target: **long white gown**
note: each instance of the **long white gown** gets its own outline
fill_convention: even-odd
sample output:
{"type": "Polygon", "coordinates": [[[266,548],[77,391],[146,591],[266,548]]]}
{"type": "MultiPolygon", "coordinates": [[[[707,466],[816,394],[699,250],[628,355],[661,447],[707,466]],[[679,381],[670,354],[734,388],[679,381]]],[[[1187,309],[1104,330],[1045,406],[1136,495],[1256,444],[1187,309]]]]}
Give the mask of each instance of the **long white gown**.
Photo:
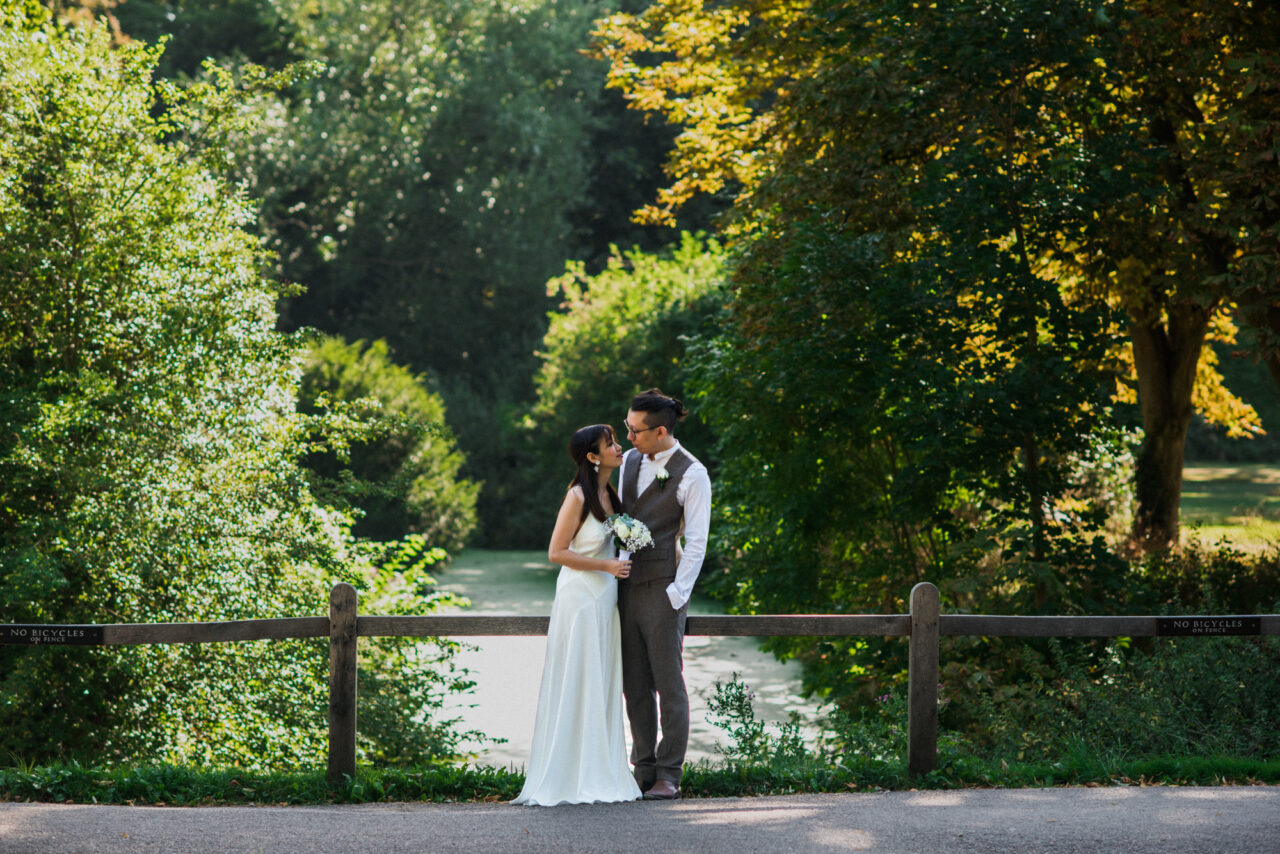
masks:
{"type": "MultiPolygon", "coordinates": [[[[547,638],[547,648],[525,785],[513,804],[552,806],[563,804],[633,801],[642,797],[629,767],[624,732],[620,640],[616,577],[604,572],[560,568],[547,638]]],[[[603,523],[589,515],[569,546],[577,554],[597,558],[613,558],[611,536],[603,523]]]]}

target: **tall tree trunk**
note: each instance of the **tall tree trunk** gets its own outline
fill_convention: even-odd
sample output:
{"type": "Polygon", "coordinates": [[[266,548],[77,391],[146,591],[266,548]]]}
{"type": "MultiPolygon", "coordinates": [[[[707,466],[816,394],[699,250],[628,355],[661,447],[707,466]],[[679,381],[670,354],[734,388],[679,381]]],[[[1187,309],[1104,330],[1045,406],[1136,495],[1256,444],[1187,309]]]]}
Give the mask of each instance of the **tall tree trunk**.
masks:
{"type": "Polygon", "coordinates": [[[1192,393],[1197,365],[1205,339],[1210,311],[1197,305],[1182,304],[1168,307],[1163,325],[1159,316],[1131,322],[1130,333],[1139,386],[1139,400],[1143,419],[1144,435],[1136,466],[1137,507],[1131,537],[1133,544],[1145,551],[1159,550],[1177,544],[1179,529],[1179,511],[1186,432],[1192,415],[1192,393]]]}

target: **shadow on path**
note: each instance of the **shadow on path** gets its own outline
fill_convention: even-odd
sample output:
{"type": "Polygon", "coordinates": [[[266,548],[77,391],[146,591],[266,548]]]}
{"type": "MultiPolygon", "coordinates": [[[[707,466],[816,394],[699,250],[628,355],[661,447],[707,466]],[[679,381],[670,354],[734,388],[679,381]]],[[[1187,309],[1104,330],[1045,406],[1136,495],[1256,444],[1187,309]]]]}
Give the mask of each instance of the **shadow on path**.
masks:
{"type": "Polygon", "coordinates": [[[1174,854],[1280,851],[1280,787],[1278,787],[1065,789],[922,791],[693,800],[547,808],[514,807],[503,804],[387,804],[351,806],[159,808],[0,803],[0,854],[60,851],[97,852],[378,852],[382,854],[453,852],[747,852],[976,852],[1174,854]]]}

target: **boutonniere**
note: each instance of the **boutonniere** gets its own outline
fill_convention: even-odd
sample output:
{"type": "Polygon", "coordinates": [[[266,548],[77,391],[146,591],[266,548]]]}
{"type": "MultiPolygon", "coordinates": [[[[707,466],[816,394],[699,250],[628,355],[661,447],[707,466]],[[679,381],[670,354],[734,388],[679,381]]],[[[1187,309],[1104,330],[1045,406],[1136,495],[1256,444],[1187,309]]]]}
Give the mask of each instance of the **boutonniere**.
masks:
{"type": "Polygon", "coordinates": [[[665,486],[670,477],[669,473],[664,466],[655,473],[655,478],[660,490],[665,488],[665,486]]]}

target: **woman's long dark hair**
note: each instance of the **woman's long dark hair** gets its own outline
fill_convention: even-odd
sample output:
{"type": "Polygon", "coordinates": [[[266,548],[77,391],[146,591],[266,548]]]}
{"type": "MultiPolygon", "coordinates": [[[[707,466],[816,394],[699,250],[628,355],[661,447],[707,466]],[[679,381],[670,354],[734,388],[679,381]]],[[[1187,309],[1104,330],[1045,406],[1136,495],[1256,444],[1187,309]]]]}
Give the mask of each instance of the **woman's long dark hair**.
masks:
{"type": "MultiPolygon", "coordinates": [[[[569,444],[569,453],[577,467],[576,475],[568,488],[578,485],[583,489],[585,501],[579,527],[589,513],[602,522],[609,516],[598,496],[598,477],[593,465],[587,458],[588,453],[599,452],[601,440],[606,438],[610,444],[616,441],[616,437],[611,427],[602,423],[581,428],[574,433],[569,444]]],[[[613,485],[609,482],[607,490],[615,512],[622,512],[621,500],[613,485]]]]}

